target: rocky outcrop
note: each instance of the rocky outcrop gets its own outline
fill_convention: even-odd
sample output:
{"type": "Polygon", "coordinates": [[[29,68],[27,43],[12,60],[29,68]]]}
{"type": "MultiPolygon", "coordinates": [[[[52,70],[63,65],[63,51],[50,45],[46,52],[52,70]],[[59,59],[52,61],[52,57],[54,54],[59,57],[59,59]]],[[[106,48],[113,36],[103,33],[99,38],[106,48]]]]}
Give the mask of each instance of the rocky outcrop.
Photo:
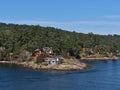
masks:
{"type": "Polygon", "coordinates": [[[90,66],[82,62],[77,63],[79,62],[77,61],[75,61],[71,59],[69,60],[64,60],[66,61],[61,64],[55,65],[48,65],[38,64],[32,61],[26,62],[11,61],[0,61],[0,64],[2,64],[15,65],[23,67],[28,68],[39,70],[58,70],[62,71],[73,70],[81,70],[89,68],[90,66]]]}

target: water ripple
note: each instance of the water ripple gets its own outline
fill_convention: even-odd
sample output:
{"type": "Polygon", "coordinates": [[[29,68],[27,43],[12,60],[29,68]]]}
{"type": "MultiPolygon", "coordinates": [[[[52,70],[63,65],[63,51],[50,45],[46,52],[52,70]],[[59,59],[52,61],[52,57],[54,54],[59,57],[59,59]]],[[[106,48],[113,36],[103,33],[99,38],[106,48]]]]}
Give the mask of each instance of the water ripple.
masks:
{"type": "Polygon", "coordinates": [[[4,67],[0,67],[0,90],[120,90],[120,61],[109,61],[105,62],[101,61],[98,61],[94,62],[88,62],[94,66],[93,68],[88,70],[82,71],[70,71],[66,72],[48,71],[36,71],[27,69],[15,68],[4,67]]]}

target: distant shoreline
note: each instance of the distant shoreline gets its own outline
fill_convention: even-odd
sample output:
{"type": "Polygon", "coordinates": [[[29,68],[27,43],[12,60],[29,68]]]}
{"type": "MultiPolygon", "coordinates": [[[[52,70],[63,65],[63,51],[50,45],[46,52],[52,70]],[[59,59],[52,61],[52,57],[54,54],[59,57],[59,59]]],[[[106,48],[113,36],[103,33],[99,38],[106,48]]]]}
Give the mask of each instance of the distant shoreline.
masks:
{"type": "Polygon", "coordinates": [[[95,60],[99,61],[98,60],[102,61],[115,60],[119,60],[119,58],[113,57],[102,57],[98,58],[81,58],[82,61],[86,60],[89,61],[97,61],[95,60]]]}

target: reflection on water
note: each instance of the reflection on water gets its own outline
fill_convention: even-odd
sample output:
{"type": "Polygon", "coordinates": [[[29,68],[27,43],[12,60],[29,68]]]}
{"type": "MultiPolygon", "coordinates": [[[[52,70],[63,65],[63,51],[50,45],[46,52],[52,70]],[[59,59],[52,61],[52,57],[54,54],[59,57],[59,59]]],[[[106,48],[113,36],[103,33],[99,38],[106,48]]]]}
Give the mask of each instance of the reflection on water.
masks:
{"type": "Polygon", "coordinates": [[[0,90],[120,90],[120,61],[97,61],[93,62],[88,62],[88,63],[93,65],[94,67],[92,69],[83,71],[69,71],[65,72],[49,71],[37,71],[26,69],[17,68],[13,67],[0,67],[0,90]]]}

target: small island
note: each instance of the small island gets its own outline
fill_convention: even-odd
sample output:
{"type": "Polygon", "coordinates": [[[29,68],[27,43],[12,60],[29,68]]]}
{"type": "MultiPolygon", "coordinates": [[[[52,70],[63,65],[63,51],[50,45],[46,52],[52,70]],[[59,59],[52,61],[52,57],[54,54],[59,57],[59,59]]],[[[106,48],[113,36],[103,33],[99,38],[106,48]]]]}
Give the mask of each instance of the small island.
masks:
{"type": "Polygon", "coordinates": [[[45,47],[41,49],[36,48],[38,49],[35,49],[33,53],[31,55],[31,53],[27,51],[23,51],[20,56],[21,57],[14,59],[16,60],[11,59],[13,60],[5,61],[6,60],[0,61],[1,66],[2,65],[14,65],[22,67],[29,68],[37,70],[55,70],[62,71],[75,70],[79,70],[88,69],[90,66],[82,62],[75,58],[66,59],[61,56],[62,55],[57,55],[53,52],[52,48],[46,47],[45,47]]]}

